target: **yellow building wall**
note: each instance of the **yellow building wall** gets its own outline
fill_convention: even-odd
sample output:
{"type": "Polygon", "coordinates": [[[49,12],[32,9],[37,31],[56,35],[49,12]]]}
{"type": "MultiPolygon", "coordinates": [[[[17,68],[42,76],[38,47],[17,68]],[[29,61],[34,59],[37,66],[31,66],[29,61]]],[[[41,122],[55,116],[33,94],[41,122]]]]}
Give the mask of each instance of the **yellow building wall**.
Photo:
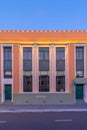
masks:
{"type": "MultiPolygon", "coordinates": [[[[69,74],[69,78],[66,79],[69,79],[69,92],[72,92],[72,82],[75,77],[75,67],[74,50],[74,43],[80,43],[82,44],[87,43],[87,31],[82,30],[80,31],[76,30],[66,31],[50,30],[40,31],[36,30],[36,31],[31,30],[27,31],[11,30],[7,31],[5,30],[1,30],[0,33],[0,43],[8,43],[13,44],[13,86],[14,84],[13,89],[14,93],[19,93],[20,90],[18,89],[21,87],[20,82],[20,64],[19,55],[20,57],[19,50],[19,41],[22,44],[33,45],[34,43],[41,46],[42,45],[48,44],[50,47],[50,44],[54,43],[54,45],[60,45],[60,46],[64,44],[68,44],[69,48],[68,53],[69,57],[68,55],[69,61],[68,59],[69,66],[68,64],[69,70],[68,68],[69,74]]],[[[35,87],[35,92],[39,91],[38,90],[38,82],[36,86],[36,83],[35,83],[38,78],[37,79],[35,75],[33,79],[34,85],[33,83],[33,87],[35,87]],[[35,80],[35,82],[34,81],[35,80]]],[[[51,81],[52,83],[51,87],[51,91],[53,91],[54,93],[55,89],[53,87],[53,81],[51,81]]],[[[32,65],[34,66],[32,67],[37,69],[38,70],[38,61],[36,66],[32,65]]],[[[86,46],[86,57],[87,55],[87,44],[86,46]]],[[[36,73],[35,69],[34,69],[35,73],[33,73],[37,75],[38,71],[36,73]]],[[[51,77],[53,80],[53,76],[51,72],[51,77]]],[[[52,66],[55,66],[53,62],[52,61],[52,66]]],[[[1,54],[1,46],[0,48],[0,56],[1,54]]],[[[87,76],[87,68],[86,70],[86,78],[87,76]]],[[[87,65],[87,61],[85,58],[86,62],[86,66],[87,65]]],[[[0,72],[0,78],[1,76],[1,70],[0,72]]],[[[34,63],[35,62],[34,60],[34,56],[33,59],[34,63]]],[[[1,91],[1,87],[0,88],[0,93],[1,91]]],[[[1,64],[1,60],[0,58],[0,62],[1,64]]],[[[1,69],[1,65],[0,63],[0,67],[1,69]]],[[[51,51],[53,52],[52,48],[51,51]]],[[[1,77],[0,79],[1,80],[1,77]]],[[[1,81],[0,82],[1,83],[1,81]]],[[[1,84],[0,85],[1,86],[1,84]]]]}

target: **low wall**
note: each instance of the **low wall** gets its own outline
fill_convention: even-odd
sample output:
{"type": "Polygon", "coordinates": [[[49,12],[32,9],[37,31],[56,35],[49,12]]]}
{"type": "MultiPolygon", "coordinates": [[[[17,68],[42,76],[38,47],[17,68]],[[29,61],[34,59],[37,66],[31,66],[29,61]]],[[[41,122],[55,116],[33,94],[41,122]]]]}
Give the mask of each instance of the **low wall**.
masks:
{"type": "Polygon", "coordinates": [[[19,94],[13,94],[13,104],[70,104],[75,103],[74,94],[72,93],[21,93],[19,94]]]}

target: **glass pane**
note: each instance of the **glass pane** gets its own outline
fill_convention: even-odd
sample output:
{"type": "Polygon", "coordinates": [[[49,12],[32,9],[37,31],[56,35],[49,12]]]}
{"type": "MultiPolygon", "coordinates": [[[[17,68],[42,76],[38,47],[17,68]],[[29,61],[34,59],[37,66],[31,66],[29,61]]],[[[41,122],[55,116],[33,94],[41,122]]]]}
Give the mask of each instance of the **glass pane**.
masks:
{"type": "Polygon", "coordinates": [[[24,47],[23,50],[23,70],[26,71],[31,71],[32,69],[32,48],[30,47],[24,47]]]}
{"type": "Polygon", "coordinates": [[[65,57],[65,48],[59,47],[60,48],[56,48],[56,59],[63,59],[64,61],[65,57]]]}
{"type": "Polygon", "coordinates": [[[84,71],[76,71],[76,77],[84,77],[84,71]]]}
{"type": "Polygon", "coordinates": [[[39,52],[49,52],[49,47],[40,47],[39,50],[39,52]]]}
{"type": "Polygon", "coordinates": [[[43,47],[39,48],[39,59],[49,59],[49,49],[50,48],[46,47],[41,48],[43,47]]]}
{"type": "Polygon", "coordinates": [[[39,70],[42,71],[49,71],[49,61],[47,60],[40,60],[39,63],[39,70]]]}
{"type": "Polygon", "coordinates": [[[26,70],[29,71],[27,70],[32,71],[32,61],[30,60],[24,60],[23,63],[23,70],[26,71],[26,70]]]}
{"type": "Polygon", "coordinates": [[[8,50],[5,46],[4,51],[4,59],[8,60],[6,59],[11,60],[12,58],[12,53],[11,48],[9,49],[8,50]]]}
{"type": "Polygon", "coordinates": [[[56,79],[56,91],[61,92],[65,91],[65,76],[57,76],[56,79]]]}
{"type": "Polygon", "coordinates": [[[32,59],[32,48],[30,47],[24,47],[23,50],[23,59],[27,60],[28,58],[28,60],[31,59],[32,59]]]}
{"type": "Polygon", "coordinates": [[[43,52],[39,52],[39,59],[43,59],[43,52]]]}
{"type": "Polygon", "coordinates": [[[30,59],[32,59],[32,53],[30,52],[27,53],[27,58],[30,59]]]}
{"type": "Polygon", "coordinates": [[[45,59],[49,59],[49,53],[47,52],[45,52],[45,59]]]}
{"type": "Polygon", "coordinates": [[[12,47],[5,47],[3,48],[4,52],[4,59],[3,63],[4,67],[4,78],[12,78],[12,47]]]}
{"type": "Polygon", "coordinates": [[[24,52],[23,57],[23,59],[27,60],[27,54],[28,53],[24,52]]]}
{"type": "Polygon", "coordinates": [[[82,47],[76,47],[76,59],[83,59],[84,57],[84,48],[82,47]]]}
{"type": "Polygon", "coordinates": [[[49,77],[45,75],[44,76],[40,76],[39,79],[39,91],[42,92],[48,92],[49,90],[49,77]]]}
{"type": "Polygon", "coordinates": [[[24,85],[23,91],[26,92],[32,92],[32,76],[24,76],[24,81],[23,79],[24,85]]]}

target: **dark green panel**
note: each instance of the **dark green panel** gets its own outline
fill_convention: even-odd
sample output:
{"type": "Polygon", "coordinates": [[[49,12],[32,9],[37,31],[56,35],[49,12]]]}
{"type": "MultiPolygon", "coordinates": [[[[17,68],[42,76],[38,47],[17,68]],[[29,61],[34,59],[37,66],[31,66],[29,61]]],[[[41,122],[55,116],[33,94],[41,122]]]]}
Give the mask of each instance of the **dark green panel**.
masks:
{"type": "Polygon", "coordinates": [[[5,100],[11,100],[12,98],[12,89],[11,85],[5,85],[5,100]]]}
{"type": "Polygon", "coordinates": [[[77,84],[76,87],[76,99],[83,99],[83,85],[79,84],[81,85],[77,84]]]}

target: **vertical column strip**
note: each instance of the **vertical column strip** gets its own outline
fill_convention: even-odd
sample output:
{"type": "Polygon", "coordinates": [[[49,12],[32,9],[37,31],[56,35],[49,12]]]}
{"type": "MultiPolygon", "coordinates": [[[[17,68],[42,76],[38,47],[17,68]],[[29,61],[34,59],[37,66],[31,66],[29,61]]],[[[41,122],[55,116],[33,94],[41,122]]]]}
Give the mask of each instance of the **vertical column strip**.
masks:
{"type": "MultiPolygon", "coordinates": [[[[84,59],[86,64],[86,69],[87,67],[87,44],[86,46],[86,53],[85,51],[86,55],[86,59],[84,59]]],[[[86,70],[86,79],[87,77],[87,68],[86,70]]]]}
{"type": "Polygon", "coordinates": [[[33,92],[36,93],[38,92],[39,88],[39,77],[37,76],[39,76],[38,72],[39,74],[38,67],[38,46],[35,44],[34,43],[32,50],[32,68],[33,78],[32,82],[33,80],[33,92]]]}
{"type": "Polygon", "coordinates": [[[13,45],[13,55],[14,53],[13,58],[14,63],[13,68],[13,85],[14,83],[13,90],[14,93],[19,93],[19,85],[20,87],[19,82],[19,45],[15,45],[17,44],[13,45]]]}
{"type": "Polygon", "coordinates": [[[54,51],[56,51],[55,48],[54,44],[53,43],[50,47],[50,92],[55,92],[56,90],[56,52],[54,51]]]}
{"type": "Polygon", "coordinates": [[[19,92],[23,92],[23,48],[20,44],[19,47],[19,92]]]}
{"type": "Polygon", "coordinates": [[[69,92],[72,92],[73,91],[72,86],[72,81],[74,80],[75,76],[75,59],[74,54],[75,56],[74,51],[74,44],[69,44],[69,76],[70,74],[69,79],[69,92]]]}
{"type": "Polygon", "coordinates": [[[66,92],[69,92],[69,48],[68,44],[65,48],[65,80],[66,92]]]}
{"type": "Polygon", "coordinates": [[[1,83],[2,79],[1,72],[2,68],[1,67],[1,61],[2,63],[1,59],[2,61],[1,50],[1,43],[0,45],[0,95],[1,93],[1,83]]]}

